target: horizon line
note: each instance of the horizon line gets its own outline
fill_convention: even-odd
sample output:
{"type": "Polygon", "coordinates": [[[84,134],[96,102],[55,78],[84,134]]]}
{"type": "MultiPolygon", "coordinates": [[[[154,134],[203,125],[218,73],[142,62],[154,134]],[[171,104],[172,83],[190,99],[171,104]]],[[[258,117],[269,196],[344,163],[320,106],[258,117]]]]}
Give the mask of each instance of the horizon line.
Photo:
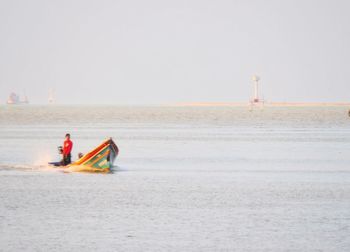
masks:
{"type": "Polygon", "coordinates": [[[295,102],[283,101],[267,102],[269,101],[254,103],[247,101],[245,102],[183,102],[161,103],[118,103],[105,103],[107,104],[101,103],[92,104],[86,103],[31,103],[25,104],[21,103],[17,104],[9,104],[5,103],[0,105],[7,106],[22,106],[20,107],[33,105],[42,106],[163,106],[186,107],[203,107],[208,106],[206,107],[215,106],[248,106],[250,105],[255,106],[350,106],[350,102],[342,102],[344,101],[336,102],[295,102]]]}

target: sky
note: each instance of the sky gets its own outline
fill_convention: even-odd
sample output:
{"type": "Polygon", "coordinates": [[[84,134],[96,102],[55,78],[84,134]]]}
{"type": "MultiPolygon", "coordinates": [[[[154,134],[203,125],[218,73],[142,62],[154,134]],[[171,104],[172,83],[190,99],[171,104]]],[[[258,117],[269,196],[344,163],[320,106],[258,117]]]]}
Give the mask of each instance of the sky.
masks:
{"type": "Polygon", "coordinates": [[[31,103],[44,104],[48,102],[49,90],[53,88],[57,104],[168,104],[182,102],[244,102],[250,100],[253,93],[252,74],[260,76],[260,92],[266,101],[285,102],[346,102],[350,100],[348,73],[350,69],[350,1],[346,0],[184,0],[127,0],[123,1],[113,0],[0,0],[0,104],[4,104],[11,91],[27,95],[31,103]]]}

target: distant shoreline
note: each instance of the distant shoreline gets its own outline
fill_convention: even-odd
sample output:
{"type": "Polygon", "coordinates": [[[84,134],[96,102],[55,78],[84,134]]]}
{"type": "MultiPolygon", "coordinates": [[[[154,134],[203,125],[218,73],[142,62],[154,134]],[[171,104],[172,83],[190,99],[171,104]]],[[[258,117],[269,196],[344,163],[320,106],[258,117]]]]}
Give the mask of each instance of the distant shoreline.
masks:
{"type": "Polygon", "coordinates": [[[37,107],[35,106],[44,107],[77,107],[81,106],[92,107],[96,106],[101,107],[111,106],[132,107],[168,107],[242,107],[253,106],[260,107],[258,106],[271,107],[349,107],[350,110],[350,102],[268,102],[253,104],[249,102],[181,102],[179,103],[174,103],[152,104],[0,104],[0,107],[37,107]]]}
{"type": "Polygon", "coordinates": [[[251,106],[249,105],[257,106],[278,107],[318,107],[322,106],[326,107],[339,106],[343,107],[344,106],[349,106],[350,108],[350,102],[269,102],[254,104],[252,104],[248,102],[189,102],[187,103],[178,103],[174,104],[175,106],[184,107],[214,107],[219,106],[234,107],[251,106]]]}

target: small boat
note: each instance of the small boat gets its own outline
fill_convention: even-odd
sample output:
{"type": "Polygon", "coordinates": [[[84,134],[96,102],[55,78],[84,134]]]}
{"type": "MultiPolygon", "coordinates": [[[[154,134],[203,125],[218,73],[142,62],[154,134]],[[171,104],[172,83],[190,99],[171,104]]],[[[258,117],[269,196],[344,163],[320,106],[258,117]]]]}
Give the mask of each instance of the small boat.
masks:
{"type": "Polygon", "coordinates": [[[69,171],[76,171],[99,172],[109,172],[119,152],[119,150],[117,146],[111,138],[105,141],[93,150],[86,154],[76,161],[66,166],[61,166],[61,162],[54,162],[48,163],[51,165],[69,169],[69,171]]]}

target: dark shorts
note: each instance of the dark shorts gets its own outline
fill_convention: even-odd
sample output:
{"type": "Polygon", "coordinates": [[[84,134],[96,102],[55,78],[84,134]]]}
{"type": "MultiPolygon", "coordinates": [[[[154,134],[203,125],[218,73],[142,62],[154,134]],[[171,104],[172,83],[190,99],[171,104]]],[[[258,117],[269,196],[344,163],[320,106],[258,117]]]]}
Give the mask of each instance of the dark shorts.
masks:
{"type": "Polygon", "coordinates": [[[67,155],[65,155],[63,156],[62,165],[65,166],[71,163],[71,154],[67,155]]]}

